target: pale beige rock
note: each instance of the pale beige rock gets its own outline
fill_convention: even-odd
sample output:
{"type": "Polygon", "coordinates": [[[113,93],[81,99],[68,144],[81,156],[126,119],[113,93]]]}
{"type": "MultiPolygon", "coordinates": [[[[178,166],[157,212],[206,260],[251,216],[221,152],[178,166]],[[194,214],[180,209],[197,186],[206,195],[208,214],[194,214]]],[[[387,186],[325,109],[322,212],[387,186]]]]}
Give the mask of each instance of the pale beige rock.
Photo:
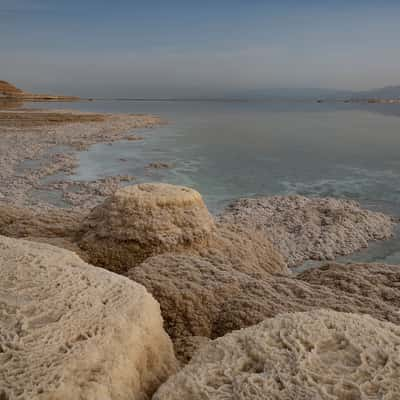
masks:
{"type": "Polygon", "coordinates": [[[304,313],[284,314],[249,328],[229,334],[202,347],[187,366],[161,386],[154,396],[152,400],[220,400],[244,400],[261,399],[292,400],[296,399],[313,400],[365,400],[376,399],[395,400],[399,398],[400,388],[400,327],[387,322],[382,322],[367,316],[334,312],[325,310],[304,313]]]}
{"type": "Polygon", "coordinates": [[[143,286],[105,270],[88,265],[73,253],[53,246],[4,237],[0,237],[0,398],[10,400],[77,400],[114,400],[149,399],[154,391],[177,367],[170,340],[164,332],[158,304],[143,286]]]}
{"type": "Polygon", "coordinates": [[[348,200],[329,198],[308,198],[294,194],[293,196],[274,196],[239,200],[231,204],[219,217],[221,221],[261,228],[273,244],[284,257],[290,266],[296,266],[309,259],[322,260],[331,260],[340,255],[346,255],[368,246],[368,241],[388,239],[393,235],[394,223],[390,217],[384,214],[364,209],[356,202],[348,200]]]}
{"type": "Polygon", "coordinates": [[[79,243],[82,248],[87,251],[93,264],[101,266],[121,272],[138,264],[148,257],[153,255],[171,251],[180,252],[207,245],[215,228],[214,222],[205,205],[199,193],[191,189],[184,187],[158,183],[149,183],[125,187],[119,190],[102,204],[94,209],[85,220],[82,226],[83,235],[79,243]]]}

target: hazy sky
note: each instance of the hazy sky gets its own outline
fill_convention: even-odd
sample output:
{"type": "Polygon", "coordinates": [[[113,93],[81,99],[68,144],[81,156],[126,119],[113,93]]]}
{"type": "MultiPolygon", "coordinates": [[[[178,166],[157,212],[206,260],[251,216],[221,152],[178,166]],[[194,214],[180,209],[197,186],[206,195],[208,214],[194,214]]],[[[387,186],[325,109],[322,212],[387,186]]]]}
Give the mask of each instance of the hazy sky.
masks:
{"type": "Polygon", "coordinates": [[[94,96],[178,96],[219,95],[248,89],[286,87],[326,87],[344,89],[364,89],[400,83],[400,0],[280,0],[276,1],[260,0],[158,0],[127,1],[117,0],[0,0],[0,78],[11,81],[27,90],[94,96]]]}

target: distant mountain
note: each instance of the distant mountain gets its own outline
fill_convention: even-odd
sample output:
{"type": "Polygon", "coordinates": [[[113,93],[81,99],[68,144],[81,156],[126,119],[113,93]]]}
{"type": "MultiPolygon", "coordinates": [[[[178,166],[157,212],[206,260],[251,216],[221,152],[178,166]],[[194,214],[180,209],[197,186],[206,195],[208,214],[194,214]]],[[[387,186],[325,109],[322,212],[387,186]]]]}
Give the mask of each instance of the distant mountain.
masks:
{"type": "Polygon", "coordinates": [[[400,99],[400,86],[389,86],[381,88],[380,88],[354,93],[353,96],[354,97],[365,99],[369,98],[380,99],[400,99]]]}
{"type": "Polygon", "coordinates": [[[340,90],[320,88],[279,88],[252,90],[249,90],[231,94],[228,97],[233,97],[251,99],[280,99],[303,100],[366,100],[370,99],[393,100],[400,100],[400,85],[398,86],[390,86],[363,91],[340,90]]]}
{"type": "Polygon", "coordinates": [[[327,99],[346,98],[351,97],[354,93],[351,91],[338,90],[334,89],[316,88],[269,88],[267,89],[259,89],[242,91],[234,93],[229,93],[229,98],[259,99],[283,99],[300,100],[321,99],[319,98],[327,99]]]}
{"type": "Polygon", "coordinates": [[[18,88],[12,84],[6,81],[0,80],[0,99],[4,101],[4,100],[8,100],[12,101],[16,100],[33,101],[74,101],[79,100],[79,97],[71,96],[59,96],[48,94],[35,94],[26,92],[18,88]]]}

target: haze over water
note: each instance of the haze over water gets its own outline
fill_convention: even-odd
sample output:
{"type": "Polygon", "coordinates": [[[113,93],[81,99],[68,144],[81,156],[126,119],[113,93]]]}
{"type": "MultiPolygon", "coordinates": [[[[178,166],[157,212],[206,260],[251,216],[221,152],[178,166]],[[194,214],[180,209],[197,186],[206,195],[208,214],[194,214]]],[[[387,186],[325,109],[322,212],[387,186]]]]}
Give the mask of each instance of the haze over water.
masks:
{"type": "MultiPolygon", "coordinates": [[[[68,107],[88,111],[147,113],[158,114],[169,121],[168,125],[138,132],[144,139],[140,141],[125,141],[108,144],[98,144],[80,154],[80,165],[73,179],[90,180],[112,175],[134,175],[138,181],[161,181],[193,187],[200,191],[210,209],[217,213],[230,201],[240,197],[297,193],[309,196],[330,196],[358,200],[366,207],[400,216],[400,105],[366,104],[362,105],[352,104],[276,101],[99,101],[91,103],[72,103],[68,107]],[[145,167],[152,162],[161,162],[171,164],[171,168],[157,170],[145,167]]],[[[385,259],[387,263],[400,260],[400,241],[396,239],[371,248],[363,257],[369,261],[385,259]]],[[[49,107],[61,107],[50,103],[49,107]]]]}

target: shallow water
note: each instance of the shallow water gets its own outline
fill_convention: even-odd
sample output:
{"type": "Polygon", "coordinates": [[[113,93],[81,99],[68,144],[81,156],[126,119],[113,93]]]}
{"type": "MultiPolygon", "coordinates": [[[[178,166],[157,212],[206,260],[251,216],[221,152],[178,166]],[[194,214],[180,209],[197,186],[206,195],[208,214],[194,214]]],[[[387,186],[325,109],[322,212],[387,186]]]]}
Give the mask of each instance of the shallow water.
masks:
{"type": "MultiPolygon", "coordinates": [[[[171,124],[134,133],[143,136],[143,141],[123,141],[110,144],[99,144],[80,154],[80,167],[71,179],[88,180],[100,178],[109,175],[134,175],[141,181],[161,181],[194,187],[201,192],[209,208],[216,212],[231,200],[239,197],[265,195],[298,193],[310,196],[332,196],[358,200],[366,207],[387,212],[396,216],[400,216],[400,105],[368,104],[346,104],[299,102],[150,101],[97,101],[91,102],[68,103],[67,107],[87,111],[146,113],[155,113],[169,120],[171,124]],[[171,164],[173,168],[156,170],[145,167],[151,162],[165,162],[171,164]]],[[[369,250],[359,253],[360,260],[400,262],[400,240],[397,238],[384,244],[372,245],[369,250]]],[[[66,108],[65,104],[50,103],[39,107],[66,108]]]]}

